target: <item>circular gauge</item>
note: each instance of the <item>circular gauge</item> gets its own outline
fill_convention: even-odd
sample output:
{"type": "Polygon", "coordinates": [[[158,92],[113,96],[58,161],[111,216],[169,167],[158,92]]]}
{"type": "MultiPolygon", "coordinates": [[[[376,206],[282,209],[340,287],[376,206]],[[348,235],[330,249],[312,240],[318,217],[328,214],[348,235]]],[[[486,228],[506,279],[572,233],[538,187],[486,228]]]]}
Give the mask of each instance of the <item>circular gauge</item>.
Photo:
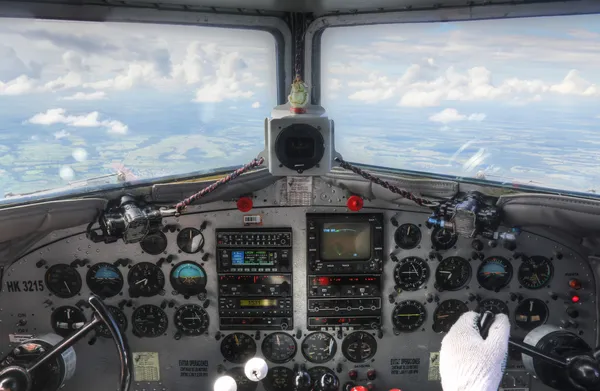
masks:
{"type": "Polygon", "coordinates": [[[534,256],[524,259],[518,270],[518,282],[524,287],[528,289],[540,289],[549,283],[553,275],[553,267],[552,263],[549,259],[542,256],[534,256]]]}
{"type": "Polygon", "coordinates": [[[409,332],[419,329],[423,324],[426,318],[426,310],[423,304],[414,300],[407,300],[398,303],[395,307],[392,316],[392,320],[395,330],[409,332]]]}
{"type": "Polygon", "coordinates": [[[161,269],[153,263],[147,262],[142,262],[134,265],[130,270],[128,274],[128,279],[130,295],[133,297],[143,296],[141,297],[150,297],[160,293],[164,286],[165,282],[165,277],[161,269]]]}
{"type": "Polygon", "coordinates": [[[316,366],[318,367],[313,367],[308,370],[308,373],[310,377],[312,383],[313,389],[316,385],[318,381],[322,378],[324,374],[328,373],[334,376],[335,378],[336,376],[334,371],[326,367],[322,366],[316,366]]]}
{"type": "Polygon", "coordinates": [[[167,238],[165,234],[159,231],[147,234],[140,243],[142,250],[147,253],[153,255],[157,255],[165,251],[168,242],[167,238]]]}
{"type": "Polygon", "coordinates": [[[397,286],[403,290],[410,291],[418,290],[423,284],[425,284],[429,277],[429,267],[423,259],[416,257],[408,257],[399,261],[394,270],[394,279],[397,286]]]}
{"type": "Polygon", "coordinates": [[[121,291],[124,282],[123,277],[119,269],[113,265],[108,263],[96,263],[87,271],[86,280],[87,284],[91,291],[102,298],[109,298],[115,296],[121,291]]]}
{"type": "Polygon", "coordinates": [[[168,325],[168,318],[165,312],[160,307],[153,305],[143,305],[134,310],[132,317],[132,322],[133,334],[139,337],[148,337],[152,338],[161,336],[167,331],[168,325]]]}
{"type": "Polygon", "coordinates": [[[419,227],[413,224],[407,223],[398,227],[395,232],[394,237],[396,244],[401,248],[406,250],[415,248],[419,244],[421,240],[421,231],[419,227]]]}
{"type": "Polygon", "coordinates": [[[469,310],[466,304],[461,301],[454,299],[450,299],[440,303],[433,314],[434,320],[433,330],[436,332],[448,332],[454,323],[459,319],[461,315],[469,310]]]}
{"type": "Polygon", "coordinates": [[[536,299],[526,299],[521,301],[515,310],[515,322],[517,326],[525,330],[531,330],[543,324],[547,321],[549,314],[548,308],[542,300],[536,299]]]}
{"type": "Polygon", "coordinates": [[[45,274],[45,283],[49,290],[55,295],[60,298],[70,298],[76,295],[80,292],[82,285],[82,281],[78,271],[74,268],[66,264],[57,264],[50,267],[45,274]]]}
{"type": "Polygon", "coordinates": [[[236,391],[255,391],[259,383],[251,380],[246,376],[245,372],[243,367],[234,367],[226,372],[227,375],[232,377],[235,381],[237,386],[236,391]]]}
{"type": "Polygon", "coordinates": [[[471,267],[468,261],[463,258],[454,256],[444,259],[438,266],[435,275],[436,285],[439,290],[455,291],[460,289],[468,283],[471,277],[471,267]]]}
{"type": "Polygon", "coordinates": [[[86,320],[85,316],[79,308],[71,306],[61,306],[54,310],[51,315],[51,323],[54,330],[57,334],[63,337],[67,337],[75,331],[82,328],[85,324],[86,320]]]}
{"type": "Polygon", "coordinates": [[[184,252],[189,254],[193,254],[198,252],[203,249],[204,243],[204,237],[200,230],[193,228],[186,228],[181,230],[177,236],[177,244],[180,250],[184,252]]]}
{"type": "Polygon", "coordinates": [[[241,364],[246,362],[256,354],[256,345],[254,340],[248,335],[244,333],[233,333],[226,336],[222,341],[220,349],[222,354],[226,360],[236,364],[241,364]]]}
{"type": "Polygon", "coordinates": [[[194,304],[187,304],[178,308],[174,316],[174,323],[177,329],[184,335],[195,336],[203,334],[208,329],[209,323],[209,318],[207,313],[201,306],[194,304]]]}
{"type": "Polygon", "coordinates": [[[279,364],[285,363],[291,360],[296,353],[297,345],[293,337],[288,334],[280,332],[276,332],[267,336],[263,341],[261,348],[264,356],[270,361],[279,364]]]}
{"type": "Polygon", "coordinates": [[[492,299],[486,299],[482,300],[479,304],[478,311],[479,312],[489,311],[496,315],[502,313],[508,316],[509,314],[509,309],[507,305],[503,301],[496,299],[490,298],[492,299]]]}
{"type": "Polygon", "coordinates": [[[435,249],[440,250],[445,250],[449,249],[455,245],[458,238],[456,234],[451,230],[444,228],[436,227],[433,231],[431,237],[432,244],[435,249]]]}
{"type": "Polygon", "coordinates": [[[325,363],[333,358],[337,350],[337,344],[334,338],[330,335],[324,332],[314,332],[307,336],[302,343],[301,350],[304,357],[309,361],[315,363],[325,363]]]}
{"type": "MultiPolygon", "coordinates": [[[[126,316],[118,307],[112,306],[107,306],[109,311],[113,316],[117,324],[122,332],[126,331],[128,323],[126,316]]],[[[100,324],[96,329],[97,334],[103,337],[111,338],[112,336],[108,328],[104,324],[100,324]]]]}
{"type": "Polygon", "coordinates": [[[479,266],[477,273],[477,279],[480,285],[487,290],[498,291],[508,285],[513,276],[513,269],[511,263],[504,258],[495,256],[485,259],[479,266]]]}
{"type": "Polygon", "coordinates": [[[204,292],[207,281],[206,273],[202,267],[194,262],[190,261],[185,261],[176,265],[172,270],[170,274],[170,281],[173,288],[181,294],[188,296],[196,295],[204,292]]]}
{"type": "Polygon", "coordinates": [[[277,367],[269,368],[268,373],[266,377],[262,382],[266,391],[286,391],[294,389],[294,379],[295,375],[292,369],[279,366],[281,367],[277,367]]]}
{"type": "Polygon", "coordinates": [[[357,331],[348,335],[344,340],[342,344],[342,353],[349,361],[357,363],[364,362],[372,358],[376,354],[377,348],[377,343],[374,337],[369,333],[362,331],[357,331]]]}

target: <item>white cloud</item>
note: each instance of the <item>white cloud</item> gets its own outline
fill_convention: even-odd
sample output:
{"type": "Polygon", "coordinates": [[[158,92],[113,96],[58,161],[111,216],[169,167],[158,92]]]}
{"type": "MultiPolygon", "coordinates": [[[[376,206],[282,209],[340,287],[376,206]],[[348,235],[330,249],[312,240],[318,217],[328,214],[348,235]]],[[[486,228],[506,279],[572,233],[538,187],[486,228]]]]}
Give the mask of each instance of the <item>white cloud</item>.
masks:
{"type": "Polygon", "coordinates": [[[87,151],[83,148],[75,148],[72,153],[72,156],[76,161],[81,162],[87,160],[88,155],[87,151]]]}
{"type": "Polygon", "coordinates": [[[29,93],[35,91],[35,81],[24,75],[22,75],[14,79],[5,83],[0,80],[0,95],[21,95],[29,93]]]}
{"type": "Polygon", "coordinates": [[[260,102],[257,101],[255,102],[251,105],[251,107],[257,109],[255,108],[260,108],[261,104],[260,106],[260,102]]]}
{"type": "Polygon", "coordinates": [[[577,70],[573,69],[566,75],[562,82],[551,86],[549,90],[562,94],[578,95],[589,96],[596,95],[600,95],[600,90],[596,85],[589,82],[580,76],[579,72],[577,70]]]}
{"type": "Polygon", "coordinates": [[[468,116],[467,120],[472,121],[476,121],[480,122],[482,121],[486,118],[486,114],[482,113],[473,113],[468,116]]]}
{"type": "Polygon", "coordinates": [[[374,103],[391,98],[395,89],[391,88],[383,89],[385,88],[377,88],[375,89],[364,89],[351,94],[348,98],[352,100],[358,100],[367,103],[374,103]]]}
{"type": "Polygon", "coordinates": [[[445,124],[453,122],[465,120],[467,116],[461,114],[455,109],[451,108],[447,108],[440,112],[430,116],[428,120],[435,122],[439,122],[445,124]]]}
{"type": "Polygon", "coordinates": [[[194,102],[206,103],[219,102],[229,99],[236,100],[242,98],[251,98],[254,94],[251,90],[244,91],[240,89],[240,84],[234,80],[222,79],[218,79],[214,82],[206,85],[196,91],[194,102]]]}
{"type": "Polygon", "coordinates": [[[106,93],[103,91],[97,91],[89,93],[82,92],[78,92],[73,95],[62,98],[64,100],[79,100],[86,101],[97,100],[101,100],[106,98],[106,93]]]}
{"type": "Polygon", "coordinates": [[[61,131],[57,132],[54,133],[55,139],[60,139],[69,136],[70,134],[67,130],[63,129],[61,131]]]}
{"type": "Polygon", "coordinates": [[[119,121],[113,119],[99,121],[99,113],[96,111],[81,115],[67,115],[66,110],[62,108],[48,109],[45,113],[39,113],[30,118],[28,122],[33,124],[44,125],[64,124],[68,126],[77,127],[103,127],[110,133],[125,134],[128,130],[128,126],[119,121]]]}
{"type": "Polygon", "coordinates": [[[74,174],[74,170],[69,166],[68,166],[64,165],[66,166],[61,166],[59,171],[59,175],[63,180],[68,181],[73,179],[75,175],[74,174]]]}

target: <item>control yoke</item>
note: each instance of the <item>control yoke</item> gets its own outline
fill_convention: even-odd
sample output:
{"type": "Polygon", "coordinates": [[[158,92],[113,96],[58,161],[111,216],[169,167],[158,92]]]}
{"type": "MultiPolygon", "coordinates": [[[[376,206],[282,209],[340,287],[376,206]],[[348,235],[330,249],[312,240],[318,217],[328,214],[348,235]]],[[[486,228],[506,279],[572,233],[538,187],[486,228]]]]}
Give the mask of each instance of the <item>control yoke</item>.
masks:
{"type": "Polygon", "coordinates": [[[94,329],[100,324],[104,324],[109,331],[116,346],[120,362],[120,370],[119,391],[128,391],[131,383],[132,363],[131,352],[126,338],[122,333],[112,315],[98,296],[93,295],[88,298],[89,303],[94,312],[91,321],[87,323],[81,328],[71,335],[65,338],[45,353],[27,365],[11,365],[0,369],[0,391],[32,391],[32,387],[42,367],[49,363],[60,355],[81,339],[90,331],[94,329]]]}

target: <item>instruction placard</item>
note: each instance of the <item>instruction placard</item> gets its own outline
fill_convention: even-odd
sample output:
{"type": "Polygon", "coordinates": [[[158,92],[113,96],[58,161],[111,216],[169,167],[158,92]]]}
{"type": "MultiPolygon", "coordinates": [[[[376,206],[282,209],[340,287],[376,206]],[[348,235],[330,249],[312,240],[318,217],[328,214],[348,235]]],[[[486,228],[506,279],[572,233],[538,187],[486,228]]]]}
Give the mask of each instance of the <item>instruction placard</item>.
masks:
{"type": "Polygon", "coordinates": [[[159,356],[158,352],[133,352],[134,380],[137,382],[147,381],[145,382],[156,381],[160,381],[160,375],[159,356]]]}
{"type": "Polygon", "coordinates": [[[311,176],[304,177],[288,176],[285,181],[279,181],[278,183],[280,187],[278,193],[278,202],[280,205],[295,206],[308,206],[312,204],[312,195],[313,181],[311,176]]]}
{"type": "Polygon", "coordinates": [[[429,381],[439,381],[441,380],[439,368],[439,352],[430,352],[428,378],[429,381]]]}
{"type": "Polygon", "coordinates": [[[181,377],[208,377],[208,369],[209,365],[208,360],[179,360],[179,364],[180,374],[181,377]]]}
{"type": "Polygon", "coordinates": [[[391,358],[390,361],[390,375],[418,375],[419,373],[420,358],[391,358]]]}

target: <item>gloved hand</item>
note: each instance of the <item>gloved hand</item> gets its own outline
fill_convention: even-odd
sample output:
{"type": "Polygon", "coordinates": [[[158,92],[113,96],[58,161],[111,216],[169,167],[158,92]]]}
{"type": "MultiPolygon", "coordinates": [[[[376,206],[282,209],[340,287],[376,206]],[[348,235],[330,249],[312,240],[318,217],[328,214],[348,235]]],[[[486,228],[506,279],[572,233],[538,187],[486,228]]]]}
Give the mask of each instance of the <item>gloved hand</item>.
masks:
{"type": "Polygon", "coordinates": [[[461,316],[443,339],[440,354],[440,372],[443,391],[497,391],[505,369],[508,352],[508,341],[510,333],[510,324],[507,316],[503,314],[496,315],[490,328],[488,336],[485,340],[481,337],[478,327],[478,322],[481,315],[475,312],[467,312],[461,316]]]}

